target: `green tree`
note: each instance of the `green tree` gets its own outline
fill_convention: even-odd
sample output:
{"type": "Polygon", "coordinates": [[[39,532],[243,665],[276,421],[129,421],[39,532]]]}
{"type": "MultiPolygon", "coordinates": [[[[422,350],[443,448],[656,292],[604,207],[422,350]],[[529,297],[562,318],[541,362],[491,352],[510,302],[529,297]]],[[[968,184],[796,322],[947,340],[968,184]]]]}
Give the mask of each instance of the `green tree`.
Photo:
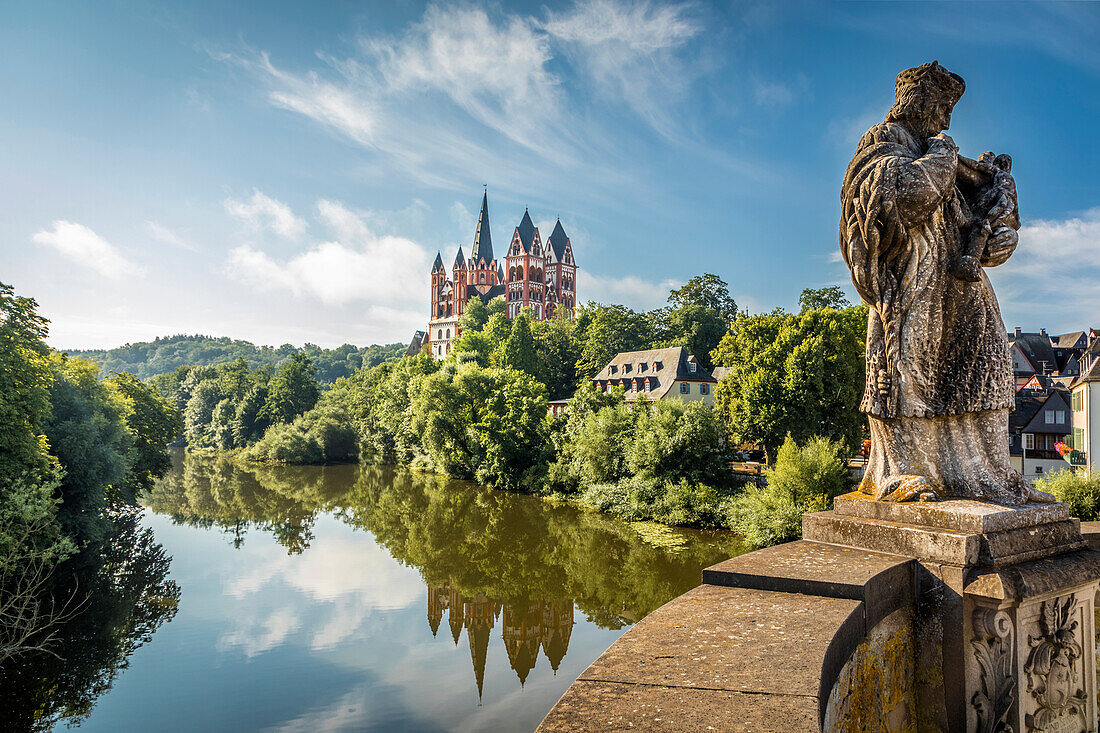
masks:
{"type": "Polygon", "coordinates": [[[502,367],[524,372],[537,379],[540,378],[540,365],[533,338],[527,313],[523,311],[513,323],[508,337],[504,344],[501,362],[502,367]]]}
{"type": "Polygon", "coordinates": [[[590,302],[580,309],[578,333],[581,355],[576,364],[576,372],[579,380],[589,380],[618,353],[648,348],[652,345],[654,337],[652,324],[648,316],[621,305],[603,305],[590,302]]]}
{"type": "Polygon", "coordinates": [[[114,373],[106,381],[107,387],[117,395],[123,406],[123,416],[127,428],[134,440],[129,469],[123,485],[125,503],[134,504],[141,493],[149,489],[155,480],[165,474],[172,464],[164,447],[179,437],[183,429],[182,416],[173,405],[133,375],[124,373],[114,373]]]}
{"type": "Polygon", "coordinates": [[[288,360],[278,367],[268,387],[268,395],[267,400],[261,412],[262,417],[272,423],[289,422],[315,405],[320,395],[320,388],[315,377],[311,360],[303,354],[294,353],[288,360]]]}
{"type": "Polygon", "coordinates": [[[184,423],[184,434],[189,446],[194,447],[210,447],[216,444],[211,425],[213,418],[214,411],[222,401],[226,399],[215,377],[198,382],[190,391],[190,396],[183,411],[184,423]]]}
{"type": "Polygon", "coordinates": [[[548,390],[550,399],[555,400],[569,397],[577,387],[577,379],[576,364],[580,356],[580,349],[575,337],[574,322],[560,308],[550,320],[534,322],[531,329],[539,365],[539,371],[548,390]]]}
{"type": "Polygon", "coordinates": [[[668,302],[674,308],[679,308],[687,306],[694,306],[714,311],[721,318],[727,321],[732,321],[737,315],[737,307],[734,299],[730,296],[727,284],[718,276],[708,273],[703,275],[693,277],[681,288],[670,291],[668,302]]]}
{"type": "Polygon", "coordinates": [[[232,425],[233,439],[234,444],[240,446],[250,445],[260,439],[270,424],[261,413],[268,397],[268,392],[266,384],[257,383],[251,386],[237,405],[232,425]]]}
{"type": "Polygon", "coordinates": [[[634,429],[634,439],[625,450],[630,473],[646,478],[675,483],[685,480],[692,483],[713,486],[726,486],[731,478],[728,467],[728,459],[724,450],[724,433],[719,415],[709,406],[701,402],[684,403],[662,400],[640,409],[634,429]]]}
{"type": "Polygon", "coordinates": [[[761,444],[771,457],[789,434],[798,442],[818,435],[837,440],[853,451],[861,441],[864,419],[858,409],[864,386],[864,334],[867,310],[861,306],[840,311],[827,308],[806,311],[796,316],[780,311],[737,319],[714,353],[715,361],[729,369],[728,376],[720,382],[716,391],[716,408],[723,414],[729,432],[740,441],[761,444]]]}
{"type": "Polygon", "coordinates": [[[842,289],[836,285],[819,289],[808,288],[803,290],[799,301],[801,312],[821,308],[829,308],[840,310],[851,306],[842,289]]]}
{"type": "Polygon", "coordinates": [[[479,332],[485,327],[490,315],[489,310],[480,298],[471,298],[466,304],[463,312],[459,319],[459,326],[464,334],[470,332],[479,332]]]}
{"type": "Polygon", "coordinates": [[[131,467],[131,454],[135,442],[122,417],[127,406],[100,381],[98,365],[92,361],[55,355],[51,360],[54,377],[50,396],[51,412],[44,425],[47,438],[64,471],[59,490],[61,502],[57,516],[63,531],[80,545],[101,540],[107,524],[105,512],[110,501],[124,501],[126,497],[119,491],[131,467]]]}

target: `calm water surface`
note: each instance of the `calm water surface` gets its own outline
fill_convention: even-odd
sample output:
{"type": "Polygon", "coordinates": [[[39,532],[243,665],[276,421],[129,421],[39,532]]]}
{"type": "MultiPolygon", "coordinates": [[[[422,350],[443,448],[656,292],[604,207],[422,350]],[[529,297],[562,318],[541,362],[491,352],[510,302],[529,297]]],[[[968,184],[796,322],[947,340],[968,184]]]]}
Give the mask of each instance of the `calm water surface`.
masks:
{"type": "Polygon", "coordinates": [[[697,584],[701,568],[740,551],[732,536],[630,524],[529,497],[510,495],[425,474],[357,466],[245,469],[226,460],[177,457],[174,469],[114,544],[117,559],[102,559],[88,570],[97,600],[61,637],[66,664],[40,662],[6,674],[4,699],[20,727],[50,730],[78,724],[81,731],[531,731],[578,674],[639,618],[697,584]]]}

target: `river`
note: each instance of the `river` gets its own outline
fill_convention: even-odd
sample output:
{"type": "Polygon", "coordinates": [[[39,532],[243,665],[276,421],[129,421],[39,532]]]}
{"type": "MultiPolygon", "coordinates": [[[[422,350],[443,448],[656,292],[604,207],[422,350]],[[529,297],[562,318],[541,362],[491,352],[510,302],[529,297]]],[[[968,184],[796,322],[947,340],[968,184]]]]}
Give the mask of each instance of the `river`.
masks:
{"type": "Polygon", "coordinates": [[[698,583],[701,568],[742,551],[734,536],[630,523],[532,497],[508,494],[423,473],[363,466],[245,468],[227,459],[176,456],[172,471],[147,498],[144,510],[121,518],[118,536],[75,584],[94,597],[62,629],[54,649],[66,659],[28,659],[3,672],[0,701],[18,730],[49,730],[74,725],[87,731],[531,731],[574,679],[635,621],[698,583]]]}

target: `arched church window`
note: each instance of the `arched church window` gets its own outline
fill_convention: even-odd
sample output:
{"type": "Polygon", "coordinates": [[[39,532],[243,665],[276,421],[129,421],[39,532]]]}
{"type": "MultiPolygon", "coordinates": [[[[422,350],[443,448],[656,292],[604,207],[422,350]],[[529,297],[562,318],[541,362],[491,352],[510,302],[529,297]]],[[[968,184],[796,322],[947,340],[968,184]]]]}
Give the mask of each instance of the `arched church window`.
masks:
{"type": "Polygon", "coordinates": [[[450,328],[446,329],[446,338],[449,339],[450,339],[451,335],[450,328]]]}
{"type": "Polygon", "coordinates": [[[437,338],[438,340],[442,340],[443,336],[442,335],[442,329],[438,329],[437,332],[437,338]]]}

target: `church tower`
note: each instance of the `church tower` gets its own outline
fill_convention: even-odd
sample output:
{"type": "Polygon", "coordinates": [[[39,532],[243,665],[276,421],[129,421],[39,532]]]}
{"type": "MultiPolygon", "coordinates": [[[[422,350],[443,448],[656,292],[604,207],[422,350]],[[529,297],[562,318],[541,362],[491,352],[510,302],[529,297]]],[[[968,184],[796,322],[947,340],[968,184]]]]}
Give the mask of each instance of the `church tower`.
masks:
{"type": "Polygon", "coordinates": [[[546,261],[540,234],[530,217],[529,213],[526,209],[521,221],[515,229],[510,245],[507,258],[507,268],[508,284],[507,288],[508,312],[510,318],[515,318],[523,308],[530,307],[535,320],[544,320],[546,316],[545,305],[545,273],[546,261]]]}

